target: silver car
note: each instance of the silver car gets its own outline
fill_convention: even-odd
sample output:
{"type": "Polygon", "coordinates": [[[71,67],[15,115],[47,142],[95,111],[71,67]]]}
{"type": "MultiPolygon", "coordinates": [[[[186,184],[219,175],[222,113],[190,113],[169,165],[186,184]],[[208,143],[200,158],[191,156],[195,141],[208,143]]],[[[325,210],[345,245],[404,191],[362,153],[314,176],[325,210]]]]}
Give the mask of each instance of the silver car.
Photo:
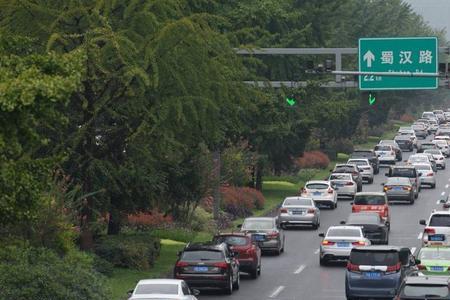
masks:
{"type": "Polygon", "coordinates": [[[352,175],[347,173],[334,173],[329,176],[329,180],[333,189],[335,189],[337,193],[337,197],[340,198],[347,198],[354,199],[355,195],[357,192],[357,184],[353,179],[352,175]]]}
{"type": "Polygon", "coordinates": [[[442,170],[446,168],[446,162],[445,157],[441,151],[436,149],[428,149],[423,152],[432,154],[434,159],[436,162],[438,168],[442,169],[442,170]]]}
{"type": "Polygon", "coordinates": [[[436,184],[436,175],[432,167],[429,163],[417,163],[419,164],[414,164],[414,166],[417,170],[419,172],[419,176],[421,183],[422,186],[427,185],[431,187],[431,188],[435,188],[436,184]]]}
{"type": "Polygon", "coordinates": [[[301,195],[305,197],[311,197],[317,206],[325,205],[333,209],[337,207],[337,192],[334,190],[329,181],[321,181],[315,180],[317,181],[310,181],[306,183],[301,195]]]}
{"type": "Polygon", "coordinates": [[[182,300],[197,300],[196,296],[199,296],[199,291],[194,289],[190,289],[187,284],[184,280],[172,279],[145,279],[138,282],[134,290],[127,292],[131,296],[128,300],[149,300],[153,299],[182,300]]]}
{"type": "Polygon", "coordinates": [[[238,226],[242,232],[246,233],[251,234],[255,242],[257,242],[262,251],[274,251],[278,255],[282,252],[284,252],[285,242],[285,237],[284,230],[279,226],[276,218],[268,217],[252,217],[245,219],[243,224],[238,226]]]}
{"type": "Polygon", "coordinates": [[[362,159],[349,159],[346,164],[355,164],[358,168],[359,169],[362,176],[363,180],[366,180],[369,184],[373,183],[374,177],[374,173],[373,168],[370,163],[368,159],[364,159],[360,158],[362,159]]]}
{"type": "Polygon", "coordinates": [[[387,182],[382,184],[383,185],[383,189],[387,196],[388,200],[395,200],[393,201],[401,200],[405,200],[412,204],[414,203],[415,199],[415,195],[414,188],[409,178],[405,177],[387,177],[387,182]]]}
{"type": "Polygon", "coordinates": [[[320,210],[316,206],[312,198],[302,197],[287,197],[283,202],[279,210],[278,222],[282,228],[291,225],[309,225],[316,229],[320,226],[320,210]]]}
{"type": "Polygon", "coordinates": [[[326,234],[320,232],[319,236],[323,238],[320,246],[319,257],[319,261],[322,266],[333,260],[346,260],[349,258],[352,248],[357,247],[367,246],[372,243],[366,237],[365,238],[361,226],[330,226],[326,234]]]}

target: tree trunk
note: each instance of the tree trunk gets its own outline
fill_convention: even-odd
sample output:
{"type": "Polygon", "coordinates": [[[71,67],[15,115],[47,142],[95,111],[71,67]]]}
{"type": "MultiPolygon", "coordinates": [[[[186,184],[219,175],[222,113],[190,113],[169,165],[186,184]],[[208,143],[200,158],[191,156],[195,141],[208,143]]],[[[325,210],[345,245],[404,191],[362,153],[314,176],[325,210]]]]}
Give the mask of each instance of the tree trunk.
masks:
{"type": "Polygon", "coordinates": [[[83,199],[83,206],[80,214],[81,218],[80,229],[80,248],[85,251],[89,251],[93,249],[94,243],[92,230],[91,230],[90,226],[93,220],[92,209],[92,196],[90,201],[89,199],[83,199]]]}
{"type": "Polygon", "coordinates": [[[107,232],[108,235],[116,235],[120,233],[122,222],[122,218],[120,213],[117,209],[113,208],[109,210],[109,218],[107,232]]]}
{"type": "Polygon", "coordinates": [[[255,187],[258,191],[262,191],[262,172],[263,166],[262,162],[258,161],[256,167],[256,178],[255,187]]]}

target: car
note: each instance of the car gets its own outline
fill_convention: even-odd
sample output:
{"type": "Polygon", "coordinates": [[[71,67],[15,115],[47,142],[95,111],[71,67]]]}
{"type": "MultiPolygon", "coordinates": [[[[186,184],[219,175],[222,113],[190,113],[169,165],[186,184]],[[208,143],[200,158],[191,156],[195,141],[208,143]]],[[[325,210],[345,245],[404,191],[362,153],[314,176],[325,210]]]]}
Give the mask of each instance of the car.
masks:
{"type": "Polygon", "coordinates": [[[418,172],[418,173],[420,180],[421,186],[425,186],[426,185],[432,188],[433,190],[436,186],[436,175],[432,167],[429,163],[416,163],[418,164],[414,164],[414,166],[418,172]]]}
{"type": "Polygon", "coordinates": [[[184,279],[190,288],[203,289],[221,289],[227,294],[232,294],[233,290],[238,289],[240,284],[239,262],[236,256],[231,250],[227,244],[223,243],[217,244],[210,241],[205,243],[190,243],[186,245],[184,249],[180,252],[174,268],[174,279],[184,279]]]}
{"type": "Polygon", "coordinates": [[[372,244],[389,244],[389,223],[383,220],[377,212],[365,212],[361,212],[351,213],[348,217],[346,221],[342,221],[341,224],[352,226],[359,226],[362,228],[364,236],[371,241],[372,244]]]}
{"type": "Polygon", "coordinates": [[[423,275],[439,275],[450,276],[450,248],[446,247],[422,247],[417,256],[417,257],[420,262],[417,266],[420,271],[423,275]]]}
{"type": "Polygon", "coordinates": [[[357,192],[357,184],[353,179],[352,174],[346,173],[332,173],[329,177],[328,179],[332,187],[336,190],[338,199],[341,198],[347,198],[354,199],[355,195],[357,192]]]}
{"type": "Polygon", "coordinates": [[[413,274],[410,276],[406,277],[399,289],[397,294],[395,300],[440,300],[450,300],[450,281],[449,277],[443,276],[416,276],[413,274]]]}
{"type": "Polygon", "coordinates": [[[387,225],[389,229],[390,219],[390,212],[389,203],[386,194],[383,192],[362,192],[356,194],[353,202],[351,202],[352,208],[352,212],[377,212],[387,225]]]}
{"type": "Polygon", "coordinates": [[[434,137],[436,138],[432,141],[443,154],[446,157],[450,157],[450,150],[449,141],[448,141],[444,139],[435,139],[438,137],[434,137]]]}
{"type": "Polygon", "coordinates": [[[434,142],[422,142],[424,143],[419,143],[417,147],[417,153],[422,153],[425,151],[423,150],[432,149],[438,149],[438,148],[434,142]]]}
{"type": "Polygon", "coordinates": [[[360,247],[370,245],[370,240],[365,237],[360,226],[348,226],[343,225],[339,226],[333,226],[329,227],[326,233],[320,233],[319,236],[323,238],[319,250],[319,262],[322,267],[331,261],[337,261],[346,260],[349,258],[351,250],[356,247],[360,247]]]}
{"type": "Polygon", "coordinates": [[[195,289],[190,289],[188,285],[184,280],[174,279],[146,279],[139,281],[134,289],[128,292],[129,296],[130,296],[129,300],[149,300],[153,299],[182,300],[197,300],[197,296],[201,293],[195,289]]]}
{"type": "Polygon", "coordinates": [[[320,211],[315,204],[314,200],[310,197],[288,197],[284,199],[284,200],[279,210],[278,218],[278,222],[283,229],[290,225],[294,226],[305,225],[311,226],[316,230],[320,225],[320,211]]]}
{"type": "Polygon", "coordinates": [[[400,132],[396,134],[396,137],[402,136],[410,139],[413,145],[413,147],[417,147],[418,141],[418,140],[414,132],[413,131],[411,132],[400,132]]]}
{"type": "Polygon", "coordinates": [[[373,170],[374,170],[374,174],[378,174],[379,172],[379,162],[378,157],[374,151],[375,150],[365,149],[357,149],[353,151],[353,152],[350,156],[350,158],[367,158],[372,166],[373,170]]]}
{"type": "Polygon", "coordinates": [[[426,111],[428,112],[423,112],[421,117],[424,118],[428,119],[436,117],[435,116],[435,114],[431,111],[426,111]]]}
{"type": "Polygon", "coordinates": [[[415,154],[418,155],[424,155],[428,157],[429,162],[432,167],[433,171],[436,173],[438,171],[437,164],[436,160],[435,160],[433,155],[429,153],[421,153],[419,154],[415,154]]]}
{"type": "Polygon", "coordinates": [[[409,178],[401,177],[388,177],[386,183],[382,184],[383,185],[383,189],[386,194],[389,201],[398,201],[405,200],[409,202],[409,204],[414,204],[415,199],[415,195],[413,186],[409,178]]]}
{"type": "Polygon", "coordinates": [[[439,121],[439,123],[444,123],[446,121],[443,110],[434,110],[433,112],[439,121]]]}
{"type": "Polygon", "coordinates": [[[222,233],[216,234],[213,238],[213,243],[226,243],[234,253],[238,253],[239,269],[242,272],[248,273],[251,277],[251,278],[256,279],[261,273],[261,249],[258,245],[256,241],[252,240],[252,235],[238,232],[233,232],[231,233],[222,233]]]}
{"type": "Polygon", "coordinates": [[[430,125],[429,129],[431,133],[436,133],[439,128],[437,120],[433,119],[429,119],[430,125]]]}
{"type": "Polygon", "coordinates": [[[418,197],[418,195],[421,190],[421,183],[419,175],[417,169],[413,166],[394,166],[388,169],[390,170],[385,174],[388,177],[405,177],[409,178],[411,183],[412,183],[415,196],[416,200],[418,197]]]}
{"type": "Polygon", "coordinates": [[[428,136],[428,131],[426,126],[422,124],[414,124],[410,127],[414,130],[416,136],[421,138],[424,139],[428,136]]]}
{"type": "Polygon", "coordinates": [[[432,155],[421,153],[422,154],[418,154],[412,155],[410,156],[407,162],[407,165],[423,164],[423,163],[431,165],[433,170],[435,171],[437,170],[437,166],[435,161],[432,155]]]}
{"type": "Polygon", "coordinates": [[[328,208],[335,209],[337,206],[337,193],[335,189],[334,189],[329,181],[320,181],[316,180],[314,181],[308,181],[302,191],[301,196],[307,197],[311,197],[315,203],[317,207],[327,206],[328,208]]]}
{"type": "Polygon", "coordinates": [[[243,224],[237,226],[243,233],[251,234],[253,239],[257,242],[262,251],[270,251],[274,252],[279,256],[285,249],[285,236],[284,231],[279,224],[277,218],[267,217],[251,217],[244,220],[243,224]]]}
{"type": "Polygon", "coordinates": [[[390,145],[376,145],[374,149],[374,150],[377,155],[380,162],[380,164],[395,164],[397,159],[396,160],[396,156],[394,148],[390,145]]]}
{"type": "Polygon", "coordinates": [[[425,226],[422,236],[422,246],[450,246],[450,211],[442,211],[434,210],[430,215],[427,221],[422,219],[418,223],[425,226]]]}
{"type": "Polygon", "coordinates": [[[363,182],[362,175],[357,166],[353,164],[336,164],[335,168],[330,172],[333,173],[347,173],[351,174],[354,181],[357,185],[357,190],[358,192],[362,191],[362,186],[363,182]]]}
{"type": "Polygon", "coordinates": [[[379,143],[379,145],[391,145],[394,149],[397,161],[402,161],[402,151],[398,144],[394,141],[396,140],[381,140],[379,143]]]}
{"type": "Polygon", "coordinates": [[[369,246],[354,248],[351,251],[346,270],[345,281],[345,291],[347,299],[374,298],[388,298],[392,299],[396,294],[404,278],[418,271],[414,260],[409,248],[394,246],[385,246],[377,245],[375,246],[369,246]]]}
{"type": "Polygon", "coordinates": [[[437,167],[443,170],[446,168],[446,162],[445,157],[441,151],[436,149],[428,149],[423,152],[432,154],[434,159],[436,162],[437,167]]]}
{"type": "Polygon", "coordinates": [[[444,116],[447,122],[449,122],[450,120],[450,112],[444,112],[444,116]]]}
{"type": "Polygon", "coordinates": [[[374,179],[374,172],[372,167],[368,159],[362,158],[358,159],[352,158],[354,159],[349,159],[346,164],[355,164],[358,168],[361,174],[363,180],[366,180],[369,184],[373,183],[374,179]]]}
{"type": "Polygon", "coordinates": [[[403,135],[396,135],[394,139],[399,146],[403,151],[413,151],[414,149],[414,144],[410,137],[411,136],[403,135]]]}

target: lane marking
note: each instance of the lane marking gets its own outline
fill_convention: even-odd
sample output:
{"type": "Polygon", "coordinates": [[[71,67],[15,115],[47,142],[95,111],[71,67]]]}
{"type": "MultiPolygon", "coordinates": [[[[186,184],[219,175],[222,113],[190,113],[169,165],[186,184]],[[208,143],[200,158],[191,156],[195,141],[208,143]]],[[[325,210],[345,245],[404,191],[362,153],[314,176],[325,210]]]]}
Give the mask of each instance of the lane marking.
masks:
{"type": "Polygon", "coordinates": [[[416,250],[416,247],[412,247],[411,250],[412,255],[414,255],[416,250]]]}
{"type": "Polygon", "coordinates": [[[423,232],[420,232],[417,238],[418,239],[422,239],[423,235],[423,232]]]}
{"type": "Polygon", "coordinates": [[[285,286],[279,286],[279,287],[275,289],[271,295],[270,294],[269,298],[274,298],[278,296],[285,288],[285,286]]]}
{"type": "Polygon", "coordinates": [[[315,250],[314,254],[319,254],[320,250],[320,248],[319,248],[315,250]]]}
{"type": "Polygon", "coordinates": [[[294,270],[294,274],[299,274],[307,267],[304,265],[300,265],[298,269],[295,271],[294,270]]]}
{"type": "Polygon", "coordinates": [[[447,185],[446,183],[445,188],[448,189],[450,185],[448,183],[447,185]]]}
{"type": "Polygon", "coordinates": [[[445,194],[445,192],[443,192],[442,191],[441,196],[444,196],[445,194]]]}

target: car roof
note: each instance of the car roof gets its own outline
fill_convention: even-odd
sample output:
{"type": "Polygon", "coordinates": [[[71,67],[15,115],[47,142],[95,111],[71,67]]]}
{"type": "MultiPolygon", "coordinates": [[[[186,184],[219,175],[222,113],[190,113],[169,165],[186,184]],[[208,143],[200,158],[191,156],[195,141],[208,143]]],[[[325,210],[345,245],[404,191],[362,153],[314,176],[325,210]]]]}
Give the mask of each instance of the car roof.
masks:
{"type": "Polygon", "coordinates": [[[187,244],[184,250],[187,251],[207,250],[211,250],[220,251],[227,247],[225,243],[203,242],[205,243],[191,243],[187,244]]]}
{"type": "Polygon", "coordinates": [[[385,196],[385,193],[383,192],[359,192],[354,196],[361,196],[372,195],[381,196],[385,196]]]}
{"type": "Polygon", "coordinates": [[[344,225],[338,225],[336,226],[330,226],[327,231],[331,229],[344,229],[348,230],[355,229],[361,230],[361,227],[360,226],[344,225]]]}
{"type": "Polygon", "coordinates": [[[421,166],[426,166],[432,168],[431,164],[429,163],[418,163],[414,164],[414,167],[421,166]]]}
{"type": "Polygon", "coordinates": [[[359,215],[376,216],[378,216],[379,215],[377,211],[361,211],[359,212],[353,212],[349,214],[349,218],[350,216],[359,215]]]}
{"type": "Polygon", "coordinates": [[[450,211],[449,211],[438,210],[434,211],[430,214],[432,215],[436,214],[445,215],[450,215],[450,211]]]}
{"type": "Polygon", "coordinates": [[[446,276],[409,276],[405,278],[405,284],[408,285],[443,285],[447,286],[450,282],[450,278],[446,276]]]}
{"type": "Polygon", "coordinates": [[[353,252],[353,250],[357,250],[382,251],[398,251],[403,248],[407,248],[408,247],[404,247],[385,245],[371,245],[369,246],[357,247],[352,249],[353,252]]]}
{"type": "Polygon", "coordinates": [[[291,197],[287,197],[283,200],[285,201],[286,200],[308,200],[312,201],[314,200],[310,197],[294,196],[289,196],[291,197]]]}
{"type": "Polygon", "coordinates": [[[422,247],[420,250],[420,252],[433,252],[437,251],[450,252],[450,248],[448,247],[422,247]]]}
{"type": "Polygon", "coordinates": [[[401,165],[397,166],[391,166],[391,169],[414,169],[414,167],[410,165],[401,165]]]}
{"type": "Polygon", "coordinates": [[[388,177],[387,180],[387,182],[392,183],[406,183],[411,184],[410,179],[407,177],[388,177]]]}
{"type": "Polygon", "coordinates": [[[142,279],[144,280],[139,280],[138,285],[141,284],[180,284],[184,281],[183,280],[177,279],[142,279]]]}
{"type": "Polygon", "coordinates": [[[329,186],[329,181],[323,180],[313,180],[306,182],[306,184],[304,185],[311,184],[328,184],[329,186]]]}

